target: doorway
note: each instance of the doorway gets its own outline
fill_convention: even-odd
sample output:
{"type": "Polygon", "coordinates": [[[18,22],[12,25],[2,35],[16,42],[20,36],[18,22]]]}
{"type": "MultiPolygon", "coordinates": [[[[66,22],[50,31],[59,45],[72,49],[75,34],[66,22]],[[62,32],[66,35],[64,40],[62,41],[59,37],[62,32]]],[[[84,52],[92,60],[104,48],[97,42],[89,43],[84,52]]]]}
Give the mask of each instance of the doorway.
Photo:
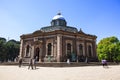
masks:
{"type": "Polygon", "coordinates": [[[38,46],[35,51],[34,59],[35,57],[38,62],[40,57],[39,56],[40,52],[40,48],[38,46]]]}

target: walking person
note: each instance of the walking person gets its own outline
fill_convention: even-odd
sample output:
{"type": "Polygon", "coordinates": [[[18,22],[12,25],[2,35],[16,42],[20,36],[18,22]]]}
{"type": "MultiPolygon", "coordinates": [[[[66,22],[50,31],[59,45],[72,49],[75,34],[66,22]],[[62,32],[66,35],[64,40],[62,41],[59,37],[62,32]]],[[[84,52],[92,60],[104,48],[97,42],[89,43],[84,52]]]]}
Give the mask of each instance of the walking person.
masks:
{"type": "Polygon", "coordinates": [[[22,58],[19,58],[19,67],[21,67],[22,63],[22,58]]]}
{"type": "Polygon", "coordinates": [[[36,64],[38,57],[37,59],[37,55],[33,60],[33,64],[35,69],[36,69],[36,64]]]}
{"type": "Polygon", "coordinates": [[[29,62],[28,70],[29,68],[30,70],[30,66],[32,70],[33,68],[33,59],[31,58],[29,62]]]}

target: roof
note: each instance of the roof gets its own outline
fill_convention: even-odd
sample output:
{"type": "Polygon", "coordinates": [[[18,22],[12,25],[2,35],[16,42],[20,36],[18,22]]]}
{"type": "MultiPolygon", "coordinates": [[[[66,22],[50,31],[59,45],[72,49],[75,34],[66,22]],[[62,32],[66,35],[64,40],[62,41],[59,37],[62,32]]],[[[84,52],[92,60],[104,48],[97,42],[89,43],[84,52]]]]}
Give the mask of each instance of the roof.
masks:
{"type": "Polygon", "coordinates": [[[78,32],[77,28],[68,26],[46,26],[48,27],[44,27],[40,29],[42,32],[49,32],[53,31],[60,30],[71,32],[77,33],[78,32]]]}

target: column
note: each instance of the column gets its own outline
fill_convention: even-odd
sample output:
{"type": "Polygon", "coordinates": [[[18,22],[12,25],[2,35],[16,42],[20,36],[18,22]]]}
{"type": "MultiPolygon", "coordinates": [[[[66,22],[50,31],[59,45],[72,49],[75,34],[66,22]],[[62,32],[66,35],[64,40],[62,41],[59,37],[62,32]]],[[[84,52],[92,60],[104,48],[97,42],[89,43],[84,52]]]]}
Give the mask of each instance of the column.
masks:
{"type": "Polygon", "coordinates": [[[42,57],[42,48],[39,48],[39,62],[42,62],[42,59],[41,61],[42,57]]]}
{"type": "Polygon", "coordinates": [[[57,62],[60,62],[60,58],[62,50],[61,52],[62,47],[61,49],[62,42],[61,44],[61,35],[59,33],[57,36],[57,62]]]}
{"type": "Polygon", "coordinates": [[[54,56],[54,45],[53,40],[51,44],[52,44],[51,56],[54,56]]]}
{"type": "Polygon", "coordinates": [[[34,58],[34,46],[30,46],[32,47],[31,50],[31,58],[34,58]]]}
{"type": "Polygon", "coordinates": [[[85,53],[85,42],[83,42],[83,56],[87,55],[85,53]]]}
{"type": "Polygon", "coordinates": [[[21,55],[23,55],[22,51],[23,53],[23,39],[21,39],[20,50],[19,57],[24,57],[21,55]]]}
{"type": "Polygon", "coordinates": [[[96,44],[96,40],[94,40],[92,44],[93,44],[93,48],[92,46],[93,52],[93,57],[97,58],[95,57],[97,57],[96,50],[96,46],[97,48],[96,44]]]}
{"type": "Polygon", "coordinates": [[[84,41],[84,45],[85,49],[84,47],[85,55],[85,57],[88,57],[87,50],[87,43],[88,42],[84,41]]]}

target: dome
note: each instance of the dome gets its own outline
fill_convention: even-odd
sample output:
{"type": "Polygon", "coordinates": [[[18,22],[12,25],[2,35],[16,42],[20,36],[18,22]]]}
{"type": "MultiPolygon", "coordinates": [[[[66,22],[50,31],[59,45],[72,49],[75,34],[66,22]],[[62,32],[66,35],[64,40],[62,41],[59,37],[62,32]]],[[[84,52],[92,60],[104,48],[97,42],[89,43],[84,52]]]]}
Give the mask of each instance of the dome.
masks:
{"type": "Polygon", "coordinates": [[[55,16],[54,16],[52,20],[57,20],[58,19],[65,20],[63,16],[62,17],[61,13],[59,13],[55,16]]]}
{"type": "Polygon", "coordinates": [[[50,32],[60,30],[64,31],[77,33],[78,32],[77,28],[73,27],[67,26],[67,23],[63,16],[62,17],[61,13],[59,13],[55,16],[54,16],[51,22],[51,26],[47,26],[40,29],[42,32],[50,32]]]}
{"type": "Polygon", "coordinates": [[[51,26],[66,26],[67,24],[66,20],[64,18],[61,14],[62,13],[59,13],[55,16],[54,16],[51,22],[51,26]]]}

